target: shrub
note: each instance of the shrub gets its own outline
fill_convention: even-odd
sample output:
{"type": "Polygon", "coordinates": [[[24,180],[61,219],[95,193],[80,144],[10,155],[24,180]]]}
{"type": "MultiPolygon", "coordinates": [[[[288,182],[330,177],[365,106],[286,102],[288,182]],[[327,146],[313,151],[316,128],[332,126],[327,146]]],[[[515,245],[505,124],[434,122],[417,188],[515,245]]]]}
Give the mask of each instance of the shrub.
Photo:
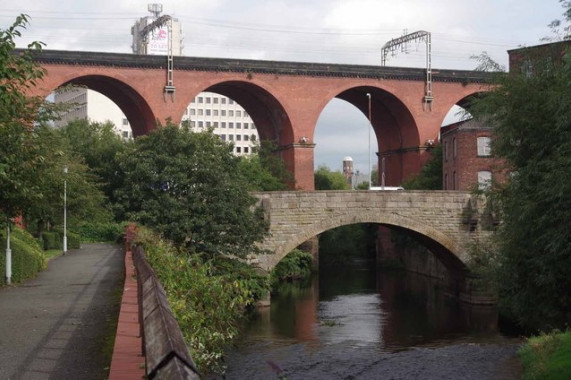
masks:
{"type": "Polygon", "coordinates": [[[187,251],[177,248],[146,229],[140,228],[134,243],[143,245],[149,263],[155,271],[167,294],[168,300],[189,348],[193,359],[201,372],[205,373],[215,371],[223,374],[224,366],[222,360],[225,348],[238,334],[238,325],[244,314],[245,309],[256,301],[256,295],[266,286],[267,280],[242,264],[230,260],[204,261],[198,254],[190,255],[187,251]]]}
{"type": "Polygon", "coordinates": [[[271,275],[273,288],[278,282],[286,280],[289,281],[308,277],[311,273],[312,255],[298,249],[295,249],[287,254],[276,266],[273,270],[271,275]]]}
{"type": "Polygon", "coordinates": [[[125,225],[118,223],[85,223],[73,228],[73,232],[79,234],[83,242],[117,242],[123,236],[125,225]]]}
{"type": "Polygon", "coordinates": [[[57,232],[53,231],[46,231],[42,233],[43,245],[43,249],[45,250],[49,250],[53,249],[57,250],[61,250],[63,247],[62,248],[63,243],[63,239],[61,235],[57,232]]]}
{"type": "Polygon", "coordinates": [[[551,380],[561,380],[571,378],[571,331],[563,333],[557,331],[530,338],[525,345],[520,348],[518,352],[522,362],[523,372],[523,379],[528,380],[542,379],[551,380]]]}
{"type": "MultiPolygon", "coordinates": [[[[11,232],[12,268],[12,282],[17,283],[33,277],[41,270],[45,268],[46,262],[42,249],[36,240],[27,232],[18,228],[14,228],[11,232]]],[[[4,274],[6,269],[5,264],[6,264],[4,259],[0,261],[0,273],[4,274]]],[[[0,237],[2,241],[6,242],[6,236],[5,232],[1,232],[0,237]]],[[[0,284],[5,285],[5,277],[3,274],[0,278],[0,284]]]]}
{"type": "Polygon", "coordinates": [[[81,245],[81,238],[79,234],[71,232],[67,232],[67,243],[68,249],[79,249],[81,245]]]}

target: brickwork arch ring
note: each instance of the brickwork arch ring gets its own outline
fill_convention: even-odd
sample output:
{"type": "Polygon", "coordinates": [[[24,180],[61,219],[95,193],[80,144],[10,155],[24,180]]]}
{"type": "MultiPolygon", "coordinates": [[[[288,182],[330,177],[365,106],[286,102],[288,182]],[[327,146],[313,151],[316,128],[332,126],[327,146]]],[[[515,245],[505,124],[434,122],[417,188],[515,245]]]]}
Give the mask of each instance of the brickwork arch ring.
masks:
{"type": "Polygon", "coordinates": [[[303,230],[293,236],[285,236],[288,241],[278,246],[273,249],[274,255],[272,259],[272,267],[276,265],[288,253],[304,242],[317,235],[328,230],[347,225],[366,223],[372,223],[403,228],[420,234],[436,242],[443,247],[453,255],[462,261],[462,248],[453,239],[422,221],[392,212],[388,213],[384,213],[377,211],[364,212],[345,214],[334,214],[317,222],[310,226],[302,226],[303,230]]]}

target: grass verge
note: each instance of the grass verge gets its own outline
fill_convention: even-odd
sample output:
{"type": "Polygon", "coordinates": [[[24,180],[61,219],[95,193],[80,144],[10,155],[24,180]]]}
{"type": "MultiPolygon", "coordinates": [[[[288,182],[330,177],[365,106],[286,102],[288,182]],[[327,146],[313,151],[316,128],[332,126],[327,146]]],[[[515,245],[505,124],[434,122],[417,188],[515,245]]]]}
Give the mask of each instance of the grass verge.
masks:
{"type": "Polygon", "coordinates": [[[535,337],[531,337],[518,353],[521,359],[523,370],[523,380],[530,380],[540,379],[545,380],[564,380],[571,379],[571,329],[563,333],[558,330],[548,334],[543,334],[535,337]]]}

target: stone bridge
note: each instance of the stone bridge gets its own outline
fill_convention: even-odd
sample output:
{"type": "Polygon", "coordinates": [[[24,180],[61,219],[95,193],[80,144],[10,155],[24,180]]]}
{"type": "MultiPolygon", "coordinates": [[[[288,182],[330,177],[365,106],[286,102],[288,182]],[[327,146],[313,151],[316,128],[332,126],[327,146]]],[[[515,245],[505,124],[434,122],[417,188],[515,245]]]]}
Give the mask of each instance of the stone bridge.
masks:
{"type": "Polygon", "coordinates": [[[484,228],[493,218],[486,208],[483,199],[468,192],[450,191],[306,191],[286,192],[264,192],[252,193],[257,197],[270,225],[270,235],[261,246],[272,253],[258,257],[258,266],[269,271],[289,252],[301,244],[324,231],[346,225],[361,223],[374,223],[407,231],[427,246],[445,266],[457,273],[465,273],[465,264],[468,258],[467,250],[468,246],[490,236],[491,232],[484,228]]]}

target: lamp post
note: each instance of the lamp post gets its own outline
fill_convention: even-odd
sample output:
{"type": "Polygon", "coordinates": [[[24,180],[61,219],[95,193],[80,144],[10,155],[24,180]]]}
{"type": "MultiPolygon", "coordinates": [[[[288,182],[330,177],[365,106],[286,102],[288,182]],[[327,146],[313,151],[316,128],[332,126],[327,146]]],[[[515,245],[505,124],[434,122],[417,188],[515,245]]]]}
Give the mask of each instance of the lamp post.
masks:
{"type": "Polygon", "coordinates": [[[368,166],[369,176],[368,174],[369,180],[369,190],[370,190],[372,186],[372,182],[371,157],[371,130],[373,126],[372,127],[371,112],[371,94],[367,92],[368,102],[368,118],[369,122],[368,137],[368,166]]]}
{"type": "Polygon", "coordinates": [[[64,166],[63,170],[64,178],[64,217],[63,238],[63,255],[65,255],[67,251],[67,177],[68,167],[64,166]]]}
{"type": "Polygon", "coordinates": [[[7,236],[6,257],[6,271],[5,269],[6,284],[9,285],[11,284],[12,266],[11,262],[12,260],[10,242],[10,218],[7,217],[7,236]]]}

